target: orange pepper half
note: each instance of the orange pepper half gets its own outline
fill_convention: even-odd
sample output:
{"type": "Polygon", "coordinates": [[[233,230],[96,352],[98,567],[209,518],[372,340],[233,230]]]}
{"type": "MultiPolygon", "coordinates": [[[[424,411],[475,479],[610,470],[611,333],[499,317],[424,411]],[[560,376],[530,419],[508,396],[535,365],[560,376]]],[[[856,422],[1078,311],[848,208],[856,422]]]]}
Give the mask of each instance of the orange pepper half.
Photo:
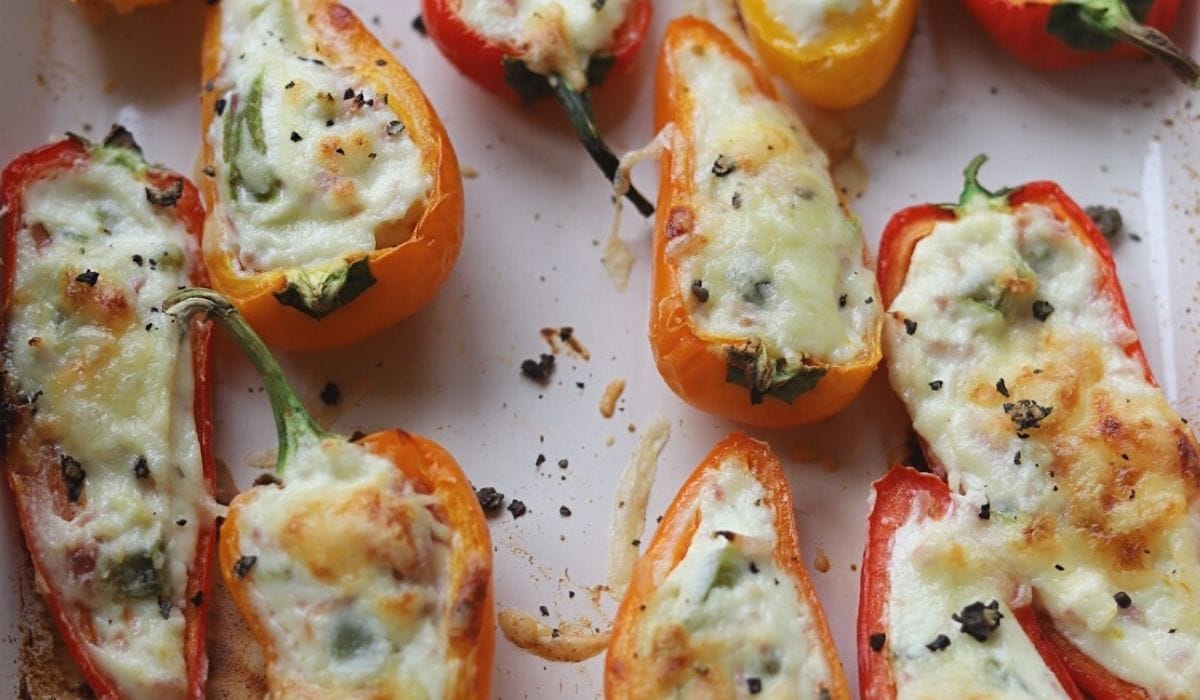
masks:
{"type": "MultiPolygon", "coordinates": [[[[736,432],[718,443],[685,483],[666,512],[648,548],[635,565],[630,586],[617,612],[605,666],[605,697],[610,699],[668,697],[688,683],[697,697],[734,697],[730,684],[753,693],[763,691],[773,698],[785,695],[767,687],[771,680],[754,675],[754,669],[725,668],[719,659],[704,655],[713,650],[702,644],[692,645],[681,629],[670,633],[664,625],[654,629],[650,619],[656,591],[686,556],[701,523],[701,500],[714,489],[718,472],[728,463],[741,463],[765,493],[760,506],[770,510],[775,539],[771,550],[756,554],[740,576],[767,575],[760,572],[764,558],[771,557],[774,566],[790,580],[809,621],[805,640],[791,640],[810,649],[812,654],[822,656],[829,671],[828,684],[816,678],[798,680],[812,682],[811,692],[800,692],[796,697],[825,697],[835,700],[849,699],[850,693],[822,610],[804,566],[794,522],[791,495],[781,464],[766,444],[736,432]],[[696,672],[696,666],[709,669],[701,675],[696,672]],[[738,680],[736,676],[742,672],[752,677],[738,680]]],[[[732,544],[743,533],[720,531],[732,544]]],[[[731,501],[737,501],[738,493],[725,493],[731,501]]],[[[755,599],[753,604],[758,611],[763,601],[755,599]]],[[[726,585],[715,583],[721,573],[715,573],[713,586],[726,585]]],[[[738,640],[727,640],[735,646],[738,640]]]]}
{"type": "Polygon", "coordinates": [[[657,71],[655,107],[656,130],[673,123],[681,136],[673,148],[664,150],[655,230],[651,312],[649,336],[659,372],[674,392],[691,405],[706,412],[760,427],[784,427],[801,425],[825,418],[841,410],[857,395],[881,359],[879,319],[869,331],[865,353],[845,364],[829,364],[817,384],[788,402],[771,396],[755,398],[746,387],[727,381],[728,354],[742,339],[705,337],[695,325],[679,283],[677,269],[668,250],[668,240],[681,235],[696,235],[690,228],[696,219],[692,177],[695,154],[692,98],[685,78],[672,65],[671,56],[683,46],[703,46],[745,66],[753,73],[758,90],[771,99],[779,99],[767,75],[721,31],[707,21],[685,16],[669,24],[661,49],[657,71]]]}
{"type": "Polygon", "coordinates": [[[845,109],[861,104],[879,91],[894,71],[903,53],[915,19],[918,0],[863,0],[859,8],[852,13],[830,12],[825,15],[826,26],[811,40],[803,40],[773,12],[768,3],[784,3],[790,0],[737,0],[737,6],[754,48],[769,70],[785,80],[806,100],[828,109],[845,109]]]}
{"type": "MultiPolygon", "coordinates": [[[[238,220],[221,212],[230,195],[212,175],[215,158],[220,158],[208,136],[213,122],[231,103],[223,89],[222,3],[212,3],[207,16],[202,58],[204,89],[201,100],[202,166],[206,171],[200,186],[210,212],[206,226],[204,255],[214,287],[230,298],[255,329],[272,345],[291,350],[316,350],[349,345],[410,316],[431,300],[450,272],[461,248],[464,212],[463,191],[458,162],[444,127],[415,80],[346,7],[330,0],[281,0],[316,39],[308,50],[314,58],[340,70],[351,69],[355,80],[386,98],[385,102],[420,152],[425,171],[432,174],[432,183],[425,196],[397,225],[405,228],[406,238],[394,245],[381,245],[367,254],[349,254],[335,271],[315,284],[301,276],[304,268],[245,271],[230,254],[230,241],[237,236],[238,220]],[[303,285],[312,295],[297,291],[303,285]],[[315,301],[296,301],[313,295],[315,301]]],[[[288,89],[285,85],[263,85],[263,91],[288,89]]]]}

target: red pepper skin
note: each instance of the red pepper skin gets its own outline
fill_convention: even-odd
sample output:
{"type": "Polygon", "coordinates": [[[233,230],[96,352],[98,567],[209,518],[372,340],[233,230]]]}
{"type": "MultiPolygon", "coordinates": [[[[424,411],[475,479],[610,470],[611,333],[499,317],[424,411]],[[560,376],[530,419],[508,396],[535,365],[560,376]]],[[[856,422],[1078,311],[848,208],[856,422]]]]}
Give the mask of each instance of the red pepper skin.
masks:
{"type": "MultiPolygon", "coordinates": [[[[80,139],[70,138],[29,151],[15,158],[0,175],[0,211],[6,212],[0,222],[4,244],[3,265],[3,326],[7,333],[15,274],[16,250],[14,243],[23,218],[25,189],[33,183],[86,162],[91,158],[88,145],[80,139]]],[[[215,524],[210,520],[201,526],[197,540],[197,549],[187,586],[186,599],[200,602],[186,606],[184,649],[188,680],[187,696],[193,700],[204,700],[208,670],[206,632],[215,524]]],[[[204,483],[210,496],[215,490],[216,474],[212,450],[211,369],[210,361],[211,323],[197,319],[191,333],[194,389],[194,418],[201,455],[204,483]]],[[[70,654],[95,696],[101,700],[117,700],[120,696],[118,690],[86,653],[86,643],[75,612],[65,604],[48,585],[43,597],[70,654]]],[[[1,456],[0,466],[7,474],[24,533],[33,525],[31,508],[55,503],[55,495],[62,490],[44,473],[25,485],[1,456]]],[[[203,230],[204,212],[197,189],[187,178],[183,178],[183,193],[174,206],[177,216],[197,242],[197,251],[203,230]]],[[[150,184],[164,190],[182,176],[150,165],[147,175],[150,184]]],[[[197,254],[190,279],[195,284],[207,284],[207,276],[197,254]]],[[[25,538],[38,577],[47,581],[39,554],[29,546],[30,540],[25,538]]]]}
{"type": "MultiPolygon", "coordinates": [[[[517,47],[494,43],[466,24],[459,13],[460,0],[422,0],[422,16],[429,36],[448,60],[463,74],[494,94],[511,98],[516,96],[505,80],[502,62],[504,58],[521,58],[521,53],[517,47]]],[[[631,65],[647,35],[652,12],[650,0],[632,0],[625,20],[615,32],[610,53],[615,59],[611,75],[618,75],[631,65]]]]}
{"type": "MultiPolygon", "coordinates": [[[[998,44],[1027,66],[1041,70],[1055,70],[1072,69],[1107,60],[1136,58],[1144,55],[1140,50],[1121,41],[1106,51],[1084,51],[1071,48],[1058,38],[1047,32],[1047,23],[1052,7],[1062,0],[962,0],[967,8],[993,39],[998,44]]],[[[1165,33],[1174,26],[1180,9],[1180,0],[1156,0],[1141,23],[1165,33]]]]}
{"type": "MultiPolygon", "coordinates": [[[[860,695],[865,700],[895,699],[897,692],[886,638],[883,648],[878,651],[871,648],[870,639],[873,634],[886,632],[888,599],[890,592],[889,567],[894,537],[901,526],[908,521],[916,505],[924,502],[926,518],[937,519],[943,518],[951,506],[951,495],[946,483],[936,476],[918,471],[910,467],[896,466],[874,484],[874,503],[868,518],[868,529],[860,580],[860,599],[857,623],[857,645],[860,695]]],[[[1084,700],[1072,677],[1071,670],[1058,653],[1057,647],[1043,634],[1031,606],[1013,609],[1014,617],[1072,700],[1084,700]]],[[[1130,696],[1096,696],[1104,699],[1130,696]]]]}

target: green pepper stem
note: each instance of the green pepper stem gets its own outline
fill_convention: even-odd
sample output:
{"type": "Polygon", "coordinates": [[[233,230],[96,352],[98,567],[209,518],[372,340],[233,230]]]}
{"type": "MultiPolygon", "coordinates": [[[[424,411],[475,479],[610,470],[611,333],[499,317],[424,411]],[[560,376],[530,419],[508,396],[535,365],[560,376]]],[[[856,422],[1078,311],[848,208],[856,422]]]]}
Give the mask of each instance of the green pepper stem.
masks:
{"type": "Polygon", "coordinates": [[[211,290],[199,288],[189,288],[174,293],[164,300],[163,310],[185,322],[198,313],[203,313],[223,326],[251,361],[262,379],[271,404],[278,435],[277,472],[282,473],[291,457],[300,447],[312,444],[331,436],[315,423],[287,381],[282,370],[269,350],[244,318],[227,298],[211,290]]]}
{"type": "Polygon", "coordinates": [[[1134,17],[1123,0],[1076,0],[1081,9],[1080,16],[1086,24],[1101,32],[1106,33],[1135,46],[1166,65],[1183,83],[1193,89],[1200,89],[1200,66],[1160,31],[1142,24],[1134,17]]]}
{"type": "MultiPolygon", "coordinates": [[[[552,76],[550,80],[557,98],[567,114],[574,130],[593,160],[600,168],[610,183],[614,181],[619,164],[619,160],[599,135],[591,110],[587,93],[574,91],[560,76],[552,76]]],[[[636,188],[631,185],[624,195],[645,218],[654,214],[654,207],[636,188]]]]}

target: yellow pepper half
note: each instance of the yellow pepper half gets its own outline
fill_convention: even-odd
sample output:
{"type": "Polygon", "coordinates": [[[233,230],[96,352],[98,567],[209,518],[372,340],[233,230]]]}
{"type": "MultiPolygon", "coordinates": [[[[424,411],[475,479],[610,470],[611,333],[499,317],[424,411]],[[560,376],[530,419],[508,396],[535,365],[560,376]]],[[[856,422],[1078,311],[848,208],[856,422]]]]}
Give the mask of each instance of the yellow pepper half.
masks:
{"type": "Polygon", "coordinates": [[[831,109],[845,109],[861,104],[880,90],[894,70],[902,55],[914,21],[918,0],[863,0],[854,12],[826,11],[823,28],[812,39],[802,40],[787,26],[781,22],[772,6],[798,0],[736,0],[744,25],[759,56],[771,72],[784,79],[805,99],[819,106],[831,109]]]}

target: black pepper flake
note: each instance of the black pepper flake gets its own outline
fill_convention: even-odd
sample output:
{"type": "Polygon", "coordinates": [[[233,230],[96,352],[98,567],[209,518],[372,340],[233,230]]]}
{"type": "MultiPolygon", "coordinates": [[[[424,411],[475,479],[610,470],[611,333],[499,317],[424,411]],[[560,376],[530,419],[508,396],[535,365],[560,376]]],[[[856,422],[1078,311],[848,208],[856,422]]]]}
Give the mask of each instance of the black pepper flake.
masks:
{"type": "Polygon", "coordinates": [[[181,518],[176,520],[176,525],[180,527],[182,527],[186,526],[188,522],[186,518],[181,518]]]}
{"type": "Polygon", "coordinates": [[[911,336],[914,335],[918,327],[918,323],[910,319],[905,319],[904,323],[907,335],[911,336]]]}
{"type": "Polygon", "coordinates": [[[396,136],[402,133],[406,126],[399,120],[391,120],[386,128],[386,132],[388,136],[396,136]]]}
{"type": "Polygon", "coordinates": [[[329,406],[336,405],[340,400],[340,387],[335,383],[331,381],[325,384],[319,395],[319,397],[323,404],[329,406]]]}
{"type": "Polygon", "coordinates": [[[552,638],[558,638],[561,634],[560,630],[557,628],[552,628],[551,633],[552,638]]]}
{"type": "Polygon", "coordinates": [[[89,269],[86,271],[76,276],[75,281],[85,284],[89,286],[93,286],[98,282],[99,273],[89,269]]]}
{"type": "Polygon", "coordinates": [[[1004,411],[1010,418],[1019,431],[1024,431],[1033,428],[1039,428],[1041,422],[1052,413],[1053,407],[1048,406],[1044,407],[1029,399],[1021,399],[1014,403],[1005,403],[1002,407],[1004,411]]]}
{"type": "Polygon", "coordinates": [[[141,266],[144,264],[144,260],[142,256],[134,254],[131,259],[136,265],[141,266]]]}
{"type": "Polygon", "coordinates": [[[343,100],[349,100],[355,97],[356,94],[353,88],[346,88],[343,94],[343,100]]]}
{"type": "Polygon", "coordinates": [[[418,14],[411,22],[411,26],[415,32],[422,36],[427,36],[427,29],[422,15],[418,14]]]}
{"type": "Polygon", "coordinates": [[[257,560],[257,557],[253,555],[245,555],[247,556],[242,556],[234,563],[233,571],[238,578],[244,578],[254,566],[257,560]]]}
{"type": "Polygon", "coordinates": [[[720,154],[715,160],[712,166],[712,173],[717,177],[724,177],[735,171],[737,167],[735,161],[730,157],[720,154]]]}
{"type": "Polygon", "coordinates": [[[1085,212],[1105,238],[1114,238],[1123,230],[1123,220],[1120,211],[1116,208],[1099,205],[1093,205],[1085,208],[1085,212]]]}
{"type": "Polygon", "coordinates": [[[740,209],[742,202],[742,197],[740,192],[735,192],[732,196],[731,200],[731,204],[734,209],[740,209]]]}
{"type": "Polygon", "coordinates": [[[1123,591],[1119,591],[1113,596],[1117,606],[1121,609],[1127,609],[1132,605],[1132,601],[1129,595],[1123,591]]]}
{"type": "Polygon", "coordinates": [[[866,304],[872,304],[874,301],[873,297],[867,297],[864,302],[866,304]]]}
{"type": "Polygon", "coordinates": [[[215,113],[218,117],[223,115],[227,102],[225,98],[218,98],[214,103],[214,109],[215,113]]]}
{"type": "Polygon", "coordinates": [[[699,303],[706,303],[710,297],[710,291],[703,286],[703,280],[697,279],[692,282],[691,291],[693,295],[699,303]]]}
{"type": "Polygon", "coordinates": [[[961,631],[979,642],[984,642],[999,626],[1004,616],[999,610],[999,603],[995,599],[987,604],[977,601],[968,605],[959,613],[952,614],[952,619],[961,624],[961,631]]]}
{"type": "Polygon", "coordinates": [[[838,301],[839,307],[845,307],[847,303],[848,295],[844,294],[839,297],[838,301]]]}
{"type": "Polygon", "coordinates": [[[939,634],[934,640],[926,645],[926,648],[933,652],[941,651],[949,647],[951,643],[949,637],[944,634],[939,634]]]}
{"type": "Polygon", "coordinates": [[[183,194],[183,178],[175,178],[168,188],[161,190],[157,190],[149,187],[145,188],[145,193],[148,201],[156,206],[169,207],[174,206],[183,194]]]}
{"type": "Polygon", "coordinates": [[[1038,299],[1034,301],[1032,305],[1032,315],[1038,320],[1044,322],[1055,310],[1052,304],[1047,301],[1038,299]]]}
{"type": "Polygon", "coordinates": [[[1019,450],[1014,454],[1014,465],[1020,465],[1022,462],[1022,456],[1019,450]]]}
{"type": "Polygon", "coordinates": [[[631,541],[631,545],[635,547],[639,547],[641,543],[641,539],[634,539],[631,541]]]}
{"type": "Polygon", "coordinates": [[[508,505],[507,509],[512,515],[514,519],[521,517],[527,513],[527,509],[525,505],[522,501],[514,499],[508,505]]]}
{"type": "Polygon", "coordinates": [[[606,5],[606,0],[592,0],[591,7],[597,12],[601,11],[606,5]]]}
{"type": "Polygon", "coordinates": [[[985,520],[990,520],[991,509],[990,508],[990,498],[989,500],[985,500],[985,502],[980,508],[978,515],[979,518],[985,520]]]}
{"type": "Polygon", "coordinates": [[[1174,634],[1177,632],[1177,628],[1172,628],[1168,629],[1168,634],[1174,634]]]}
{"type": "Polygon", "coordinates": [[[282,482],[272,473],[266,472],[259,475],[254,479],[253,484],[255,486],[265,486],[279,484],[282,482]]]}
{"type": "Polygon", "coordinates": [[[570,517],[572,513],[568,506],[562,505],[559,509],[560,516],[565,517],[570,517]]]}
{"type": "Polygon", "coordinates": [[[528,359],[523,361],[520,368],[523,375],[528,378],[539,382],[544,383],[548,380],[553,371],[555,363],[555,359],[553,355],[542,353],[538,360],[528,359]]]}
{"type": "Polygon", "coordinates": [[[540,614],[544,617],[549,617],[549,611],[546,605],[540,605],[539,610],[540,614]]]}
{"type": "Polygon", "coordinates": [[[62,455],[60,459],[60,464],[64,481],[67,489],[68,500],[73,503],[78,501],[81,495],[86,477],[86,472],[82,467],[81,463],[68,455],[62,455]]]}
{"type": "Polygon", "coordinates": [[[997,392],[1006,398],[1010,398],[1010,394],[1006,385],[1004,378],[1001,378],[997,380],[995,387],[997,392]]]}
{"type": "Polygon", "coordinates": [[[150,478],[150,472],[147,460],[144,456],[138,456],[132,469],[136,479],[146,479],[150,478]]]}
{"type": "Polygon", "coordinates": [[[333,119],[328,119],[325,123],[326,128],[327,127],[331,127],[335,124],[333,119]]]}
{"type": "Polygon", "coordinates": [[[540,466],[545,463],[546,459],[544,454],[539,453],[535,461],[535,466],[540,466]]]}
{"type": "Polygon", "coordinates": [[[290,135],[290,140],[293,142],[298,142],[302,140],[302,136],[293,130],[290,135]]]}
{"type": "Polygon", "coordinates": [[[291,89],[295,86],[295,82],[294,81],[290,81],[284,86],[286,90],[287,89],[291,89]]]}
{"type": "Polygon", "coordinates": [[[335,152],[339,154],[344,156],[345,152],[343,148],[339,147],[340,148],[335,149],[335,152]]]}
{"type": "Polygon", "coordinates": [[[159,595],[158,600],[158,606],[160,614],[164,620],[169,619],[171,611],[173,607],[173,603],[169,600],[159,595]]]}
{"type": "Polygon", "coordinates": [[[476,490],[476,497],[483,511],[489,515],[498,513],[502,506],[505,496],[492,487],[484,487],[476,490]]]}
{"type": "Polygon", "coordinates": [[[1063,571],[1066,569],[1060,564],[1056,564],[1055,563],[1054,568],[1059,571],[1063,571]]]}
{"type": "Polygon", "coordinates": [[[940,390],[944,386],[944,382],[941,380],[935,380],[928,383],[931,390],[936,391],[940,390]]]}
{"type": "Polygon", "coordinates": [[[375,63],[377,66],[382,67],[387,65],[387,61],[386,60],[381,58],[376,60],[375,63]]]}
{"type": "Polygon", "coordinates": [[[753,574],[757,574],[760,570],[758,566],[755,562],[751,561],[749,564],[749,571],[753,574]]]}
{"type": "Polygon", "coordinates": [[[560,469],[567,469],[569,466],[569,461],[565,458],[558,460],[557,464],[560,469]]]}
{"type": "Polygon", "coordinates": [[[205,176],[210,177],[215,177],[216,173],[214,166],[209,165],[204,168],[202,172],[205,176]]]}
{"type": "Polygon", "coordinates": [[[747,684],[748,692],[752,695],[760,693],[762,689],[762,683],[760,679],[752,677],[747,679],[747,684]]]}
{"type": "Polygon", "coordinates": [[[869,646],[873,651],[878,652],[882,650],[886,641],[886,634],[882,632],[874,633],[869,636],[869,646]]]}
{"type": "Polygon", "coordinates": [[[718,530],[714,532],[714,537],[722,537],[731,542],[735,540],[737,536],[734,532],[727,530],[718,530]]]}

